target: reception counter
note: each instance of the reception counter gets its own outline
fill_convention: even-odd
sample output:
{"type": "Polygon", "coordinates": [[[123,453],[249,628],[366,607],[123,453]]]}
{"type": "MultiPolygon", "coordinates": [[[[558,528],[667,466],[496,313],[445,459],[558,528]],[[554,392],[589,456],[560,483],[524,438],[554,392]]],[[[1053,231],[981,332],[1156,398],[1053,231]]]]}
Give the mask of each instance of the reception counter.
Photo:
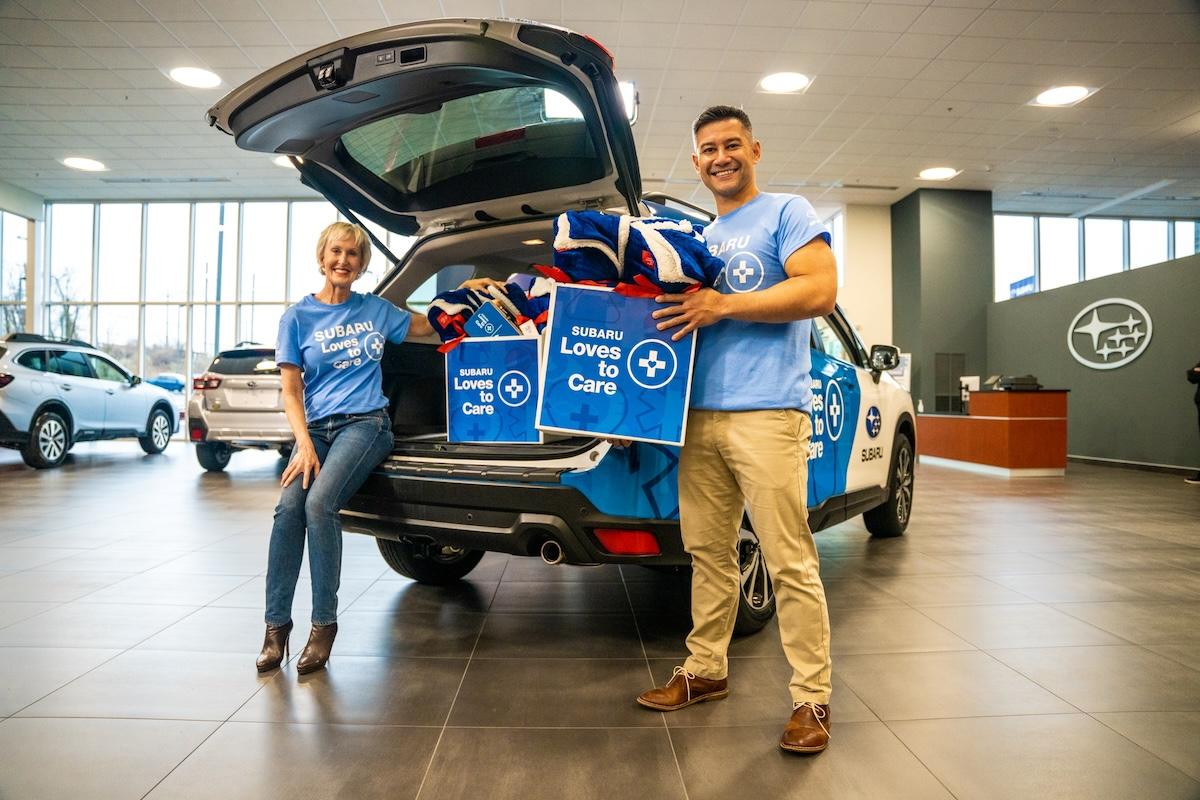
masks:
{"type": "Polygon", "coordinates": [[[1037,391],[992,391],[970,392],[967,415],[918,414],[918,450],[922,461],[963,467],[994,474],[1010,476],[1060,476],[1064,474],[1067,460],[1067,390],[1041,390],[1037,391]]]}

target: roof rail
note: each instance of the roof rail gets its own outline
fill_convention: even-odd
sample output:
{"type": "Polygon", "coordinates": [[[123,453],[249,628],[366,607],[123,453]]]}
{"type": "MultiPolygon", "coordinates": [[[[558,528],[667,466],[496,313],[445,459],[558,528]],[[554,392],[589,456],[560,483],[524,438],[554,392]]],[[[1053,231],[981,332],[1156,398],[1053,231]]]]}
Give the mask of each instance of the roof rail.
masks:
{"type": "Polygon", "coordinates": [[[90,343],[78,339],[68,338],[66,339],[47,337],[40,334],[24,332],[13,332],[6,335],[3,340],[7,342],[42,343],[49,343],[64,344],[95,349],[90,343]]]}

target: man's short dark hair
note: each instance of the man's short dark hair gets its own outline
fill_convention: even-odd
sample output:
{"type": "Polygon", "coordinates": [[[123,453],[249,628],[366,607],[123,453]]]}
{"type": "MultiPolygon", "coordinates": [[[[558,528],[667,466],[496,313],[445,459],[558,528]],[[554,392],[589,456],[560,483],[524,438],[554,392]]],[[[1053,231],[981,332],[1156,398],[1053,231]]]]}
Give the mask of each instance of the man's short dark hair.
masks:
{"type": "Polygon", "coordinates": [[[740,122],[747,132],[752,135],[752,127],[750,119],[743,109],[727,105],[714,105],[704,110],[693,123],[693,137],[697,136],[699,129],[710,123],[730,119],[735,119],[740,122]]]}

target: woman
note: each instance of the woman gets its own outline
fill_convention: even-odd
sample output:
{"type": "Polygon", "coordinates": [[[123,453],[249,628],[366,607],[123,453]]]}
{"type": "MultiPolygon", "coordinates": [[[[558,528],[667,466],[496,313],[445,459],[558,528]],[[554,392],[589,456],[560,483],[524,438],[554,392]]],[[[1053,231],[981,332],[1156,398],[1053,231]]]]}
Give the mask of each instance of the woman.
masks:
{"type": "Polygon", "coordinates": [[[324,287],[286,310],[280,321],[276,359],[281,371],[285,412],[296,440],[291,458],[282,476],[282,497],[276,509],[270,544],[266,588],[266,636],[256,665],[259,673],[278,668],[285,655],[292,626],[291,608],[307,535],[312,586],[312,630],[296,667],[302,675],[325,667],[337,632],[336,618],[342,542],[338,510],[393,448],[393,440],[380,366],[385,343],[432,335],[429,320],[399,309],[376,295],[353,293],[350,286],[365,270],[371,258],[371,243],[362,228],[340,221],[327,227],[319,236],[316,253],[324,287]]]}

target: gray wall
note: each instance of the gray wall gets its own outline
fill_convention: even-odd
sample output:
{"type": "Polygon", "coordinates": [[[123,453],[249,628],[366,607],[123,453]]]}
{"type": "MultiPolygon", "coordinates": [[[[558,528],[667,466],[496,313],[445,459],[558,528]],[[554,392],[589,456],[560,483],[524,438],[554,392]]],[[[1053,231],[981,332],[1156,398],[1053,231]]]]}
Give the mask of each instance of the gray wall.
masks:
{"type": "Polygon", "coordinates": [[[1069,388],[1068,454],[1190,468],[1200,467],[1200,447],[1193,385],[1186,383],[1185,371],[1200,359],[1200,256],[1194,256],[990,305],[987,314],[988,345],[987,364],[991,373],[1019,374],[1032,373],[1047,387],[1069,388]],[[1067,348],[1068,325],[1089,303],[1108,298],[1124,298],[1141,304],[1152,318],[1153,334],[1147,350],[1133,362],[1113,370],[1094,370],[1077,363],[1067,348]]]}
{"type": "Polygon", "coordinates": [[[0,210],[6,211],[39,221],[43,219],[44,198],[0,180],[0,210]]]}
{"type": "Polygon", "coordinates": [[[921,189],[892,205],[893,298],[893,325],[897,347],[913,354],[912,394],[915,402],[922,399],[926,412],[933,412],[935,388],[934,359],[937,352],[956,352],[966,354],[965,374],[987,374],[987,309],[992,299],[993,245],[993,216],[991,192],[921,189]]]}

